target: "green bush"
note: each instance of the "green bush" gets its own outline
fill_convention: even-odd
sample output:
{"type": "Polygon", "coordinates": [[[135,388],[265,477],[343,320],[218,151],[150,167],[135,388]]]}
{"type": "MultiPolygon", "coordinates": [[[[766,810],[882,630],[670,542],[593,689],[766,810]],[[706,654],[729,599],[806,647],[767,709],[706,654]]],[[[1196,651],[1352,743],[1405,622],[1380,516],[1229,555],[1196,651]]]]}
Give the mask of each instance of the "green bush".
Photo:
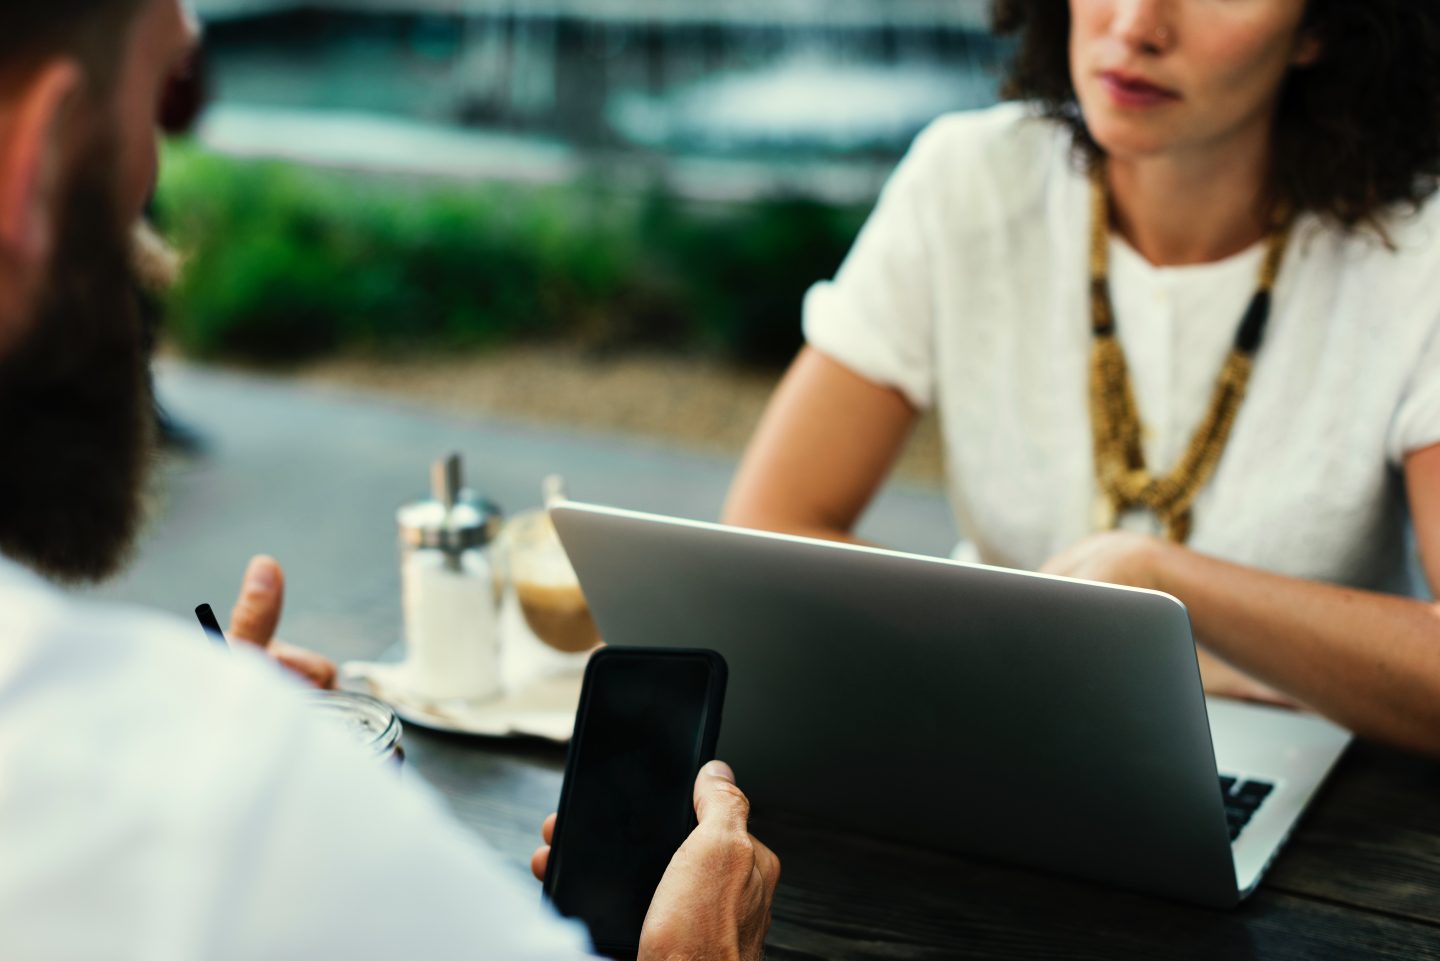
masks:
{"type": "Polygon", "coordinates": [[[177,345],[194,355],[289,360],[343,347],[390,350],[471,348],[524,339],[564,338],[598,348],[635,344],[717,352],[737,360],[768,364],[788,359],[799,342],[799,306],[808,284],[833,273],[857,231],[865,212],[781,199],[727,208],[684,204],[660,192],[637,198],[592,182],[553,187],[431,184],[221,157],[188,145],[171,145],[157,199],[157,218],[188,260],[170,304],[169,329],[177,345]]]}

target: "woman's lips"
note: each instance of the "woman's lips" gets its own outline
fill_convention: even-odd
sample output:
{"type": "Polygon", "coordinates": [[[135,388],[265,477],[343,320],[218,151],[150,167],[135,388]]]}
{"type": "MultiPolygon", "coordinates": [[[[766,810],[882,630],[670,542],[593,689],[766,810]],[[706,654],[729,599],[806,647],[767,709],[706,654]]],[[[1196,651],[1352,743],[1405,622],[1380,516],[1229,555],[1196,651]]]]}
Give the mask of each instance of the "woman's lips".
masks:
{"type": "Polygon", "coordinates": [[[1141,78],[1116,71],[1107,71],[1100,75],[1101,82],[1114,101],[1122,107],[1139,108],[1153,107],[1175,102],[1181,99],[1178,93],[1151,83],[1141,78]]]}

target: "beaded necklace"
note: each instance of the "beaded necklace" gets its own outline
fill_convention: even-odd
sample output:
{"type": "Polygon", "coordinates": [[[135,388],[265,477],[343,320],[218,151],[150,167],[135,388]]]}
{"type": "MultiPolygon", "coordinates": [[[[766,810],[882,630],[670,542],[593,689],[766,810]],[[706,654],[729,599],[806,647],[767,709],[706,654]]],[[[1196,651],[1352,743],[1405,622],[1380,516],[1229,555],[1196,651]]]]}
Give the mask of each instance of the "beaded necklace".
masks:
{"type": "Polygon", "coordinates": [[[1150,510],[1163,522],[1168,539],[1182,544],[1190,536],[1192,503],[1216,468],[1240,408],[1269,316],[1272,292],[1295,219],[1287,205],[1278,205],[1271,223],[1257,289],[1248,306],[1216,384],[1209,409],[1180,460],[1168,474],[1156,476],[1147,468],[1141,443],[1141,424],[1122,348],[1115,333],[1115,318],[1108,285],[1110,197],[1104,164],[1095,164],[1091,170],[1092,222],[1090,261],[1090,295],[1093,338],[1090,379],[1090,400],[1096,474],[1099,489],[1093,518],[1096,530],[1114,529],[1123,512],[1137,508],[1150,510]]]}

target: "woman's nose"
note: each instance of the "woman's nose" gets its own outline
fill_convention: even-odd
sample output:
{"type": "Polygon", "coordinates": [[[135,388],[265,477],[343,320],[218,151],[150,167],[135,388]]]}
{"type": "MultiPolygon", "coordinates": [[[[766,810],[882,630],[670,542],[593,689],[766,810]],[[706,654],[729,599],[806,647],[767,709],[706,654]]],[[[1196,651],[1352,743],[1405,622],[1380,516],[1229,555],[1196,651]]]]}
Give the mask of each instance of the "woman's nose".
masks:
{"type": "Polygon", "coordinates": [[[1168,0],[1115,0],[1115,13],[1111,31],[1132,48],[1150,55],[1159,55],[1173,48],[1176,38],[1170,9],[1172,5],[1168,0]]]}

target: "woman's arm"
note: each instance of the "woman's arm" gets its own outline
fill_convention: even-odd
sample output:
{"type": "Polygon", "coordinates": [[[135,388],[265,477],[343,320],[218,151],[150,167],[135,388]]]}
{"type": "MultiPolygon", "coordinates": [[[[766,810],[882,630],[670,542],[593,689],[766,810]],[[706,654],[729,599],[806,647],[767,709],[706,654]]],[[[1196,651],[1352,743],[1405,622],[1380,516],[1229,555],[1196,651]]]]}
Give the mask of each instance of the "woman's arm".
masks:
{"type": "Polygon", "coordinates": [[[772,398],[743,459],[721,518],[727,524],[837,540],[853,540],[851,529],[894,464],[918,414],[900,392],[874,384],[811,347],[803,348],[772,398]]]}
{"type": "MultiPolygon", "coordinates": [[[[1220,658],[1364,736],[1440,757],[1440,605],[1288,577],[1214,559],[1171,543],[1113,532],[1093,538],[1051,561],[1046,571],[1153,588],[1175,595],[1188,605],[1198,639],[1220,658]]],[[[1405,466],[1406,482],[1422,558],[1432,590],[1440,594],[1440,445],[1410,455],[1405,466]]]]}

